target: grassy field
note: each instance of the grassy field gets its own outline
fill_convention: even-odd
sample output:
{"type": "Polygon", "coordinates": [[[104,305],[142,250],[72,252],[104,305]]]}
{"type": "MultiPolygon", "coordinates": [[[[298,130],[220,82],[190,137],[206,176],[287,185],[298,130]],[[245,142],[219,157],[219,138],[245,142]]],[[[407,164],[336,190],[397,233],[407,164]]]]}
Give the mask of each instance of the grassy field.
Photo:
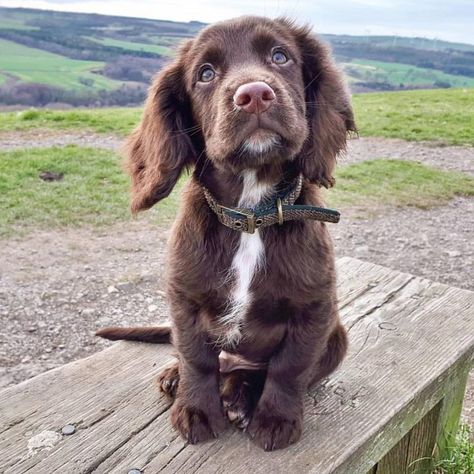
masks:
{"type": "MultiPolygon", "coordinates": [[[[400,92],[361,94],[355,95],[353,99],[357,122],[361,136],[376,136],[398,138],[410,140],[427,140],[445,144],[468,145],[474,146],[474,113],[474,89],[443,89],[441,90],[424,90],[400,92]]],[[[125,136],[138,122],[141,114],[140,108],[116,108],[112,109],[78,109],[62,111],[32,110],[0,114],[0,132],[7,131],[43,128],[57,130],[79,129],[102,133],[114,133],[125,136]]]]}
{"type": "Polygon", "coordinates": [[[409,140],[426,140],[448,144],[465,145],[474,145],[474,89],[444,89],[442,90],[423,90],[396,92],[363,94],[355,95],[353,101],[356,112],[356,119],[361,136],[376,136],[398,138],[409,140]]]}
{"type": "Polygon", "coordinates": [[[111,38],[95,38],[89,37],[88,39],[98,42],[107,46],[112,46],[121,48],[125,50],[137,51],[141,51],[155,53],[164,56],[169,56],[173,54],[173,49],[169,47],[158,44],[141,43],[119,40],[111,38]]]}
{"type": "Polygon", "coordinates": [[[352,82],[357,81],[373,81],[391,84],[395,87],[402,85],[423,86],[428,87],[443,82],[449,84],[453,87],[474,87],[474,78],[449,74],[433,69],[422,68],[411,65],[398,63],[393,63],[356,58],[351,62],[343,64],[344,70],[352,82]]]}
{"type": "Polygon", "coordinates": [[[0,39],[0,72],[4,70],[17,77],[24,82],[35,82],[71,90],[79,91],[89,88],[81,82],[81,80],[92,81],[92,88],[110,90],[120,87],[121,82],[109,79],[101,75],[91,72],[103,67],[104,63],[97,61],[87,61],[75,60],[41,50],[24,46],[4,39],[0,39]]]}
{"type": "MultiPolygon", "coordinates": [[[[120,159],[113,153],[102,150],[69,146],[64,148],[32,149],[0,153],[0,193],[2,197],[0,208],[0,236],[7,236],[12,233],[26,233],[34,229],[45,229],[86,225],[107,225],[130,218],[128,192],[128,180],[121,168],[120,159]],[[47,182],[39,178],[39,174],[45,171],[63,173],[64,179],[57,181],[47,182]]],[[[172,197],[159,205],[154,211],[164,221],[174,216],[178,200],[177,191],[172,197]]]]}
{"type": "MultiPolygon", "coordinates": [[[[107,70],[110,76],[128,82],[138,81],[143,87],[147,84],[151,75],[156,69],[155,65],[142,59],[153,53],[166,56],[172,54],[176,44],[184,38],[192,37],[205,26],[203,22],[174,22],[148,19],[28,9],[0,7],[0,32],[3,37],[20,44],[55,52],[63,57],[85,59],[107,63],[107,70]]],[[[336,60],[344,64],[356,90],[398,90],[403,83],[403,89],[417,88],[421,85],[428,87],[436,84],[451,87],[463,87],[474,86],[474,64],[472,60],[473,45],[454,43],[424,38],[407,38],[397,36],[349,35],[323,35],[322,39],[330,44],[336,60]]],[[[5,71],[15,75],[20,66],[24,75],[29,65],[25,62],[10,69],[5,65],[5,71]]],[[[77,97],[62,96],[57,101],[77,104],[77,97]]],[[[138,104],[142,98],[131,92],[129,103],[138,104]]],[[[33,98],[19,100],[14,97],[19,103],[42,104],[33,98]]],[[[114,103],[103,99],[101,104],[121,104],[126,102],[114,99],[114,103]]],[[[38,83],[51,84],[40,75],[36,75],[38,83]]]]}
{"type": "Polygon", "coordinates": [[[10,18],[1,18],[0,21],[0,30],[3,29],[29,30],[34,30],[39,29],[39,28],[32,26],[26,25],[22,19],[10,18]]]}
{"type": "Polygon", "coordinates": [[[373,208],[385,206],[397,207],[406,206],[412,206],[425,209],[448,202],[457,195],[474,196],[474,178],[461,173],[447,172],[427,166],[417,162],[396,160],[374,159],[351,165],[339,167],[336,174],[337,186],[327,192],[327,200],[329,205],[338,208],[349,206],[373,208]]]}
{"type": "MultiPolygon", "coordinates": [[[[64,148],[36,149],[14,151],[0,153],[0,192],[2,199],[0,218],[0,235],[7,236],[14,232],[28,232],[33,229],[90,225],[105,225],[130,218],[128,207],[128,181],[121,169],[119,159],[113,152],[69,146],[64,148]],[[63,173],[64,179],[46,183],[38,175],[44,171],[63,173]]],[[[367,162],[341,167],[337,175],[338,186],[327,193],[328,204],[343,210],[346,206],[367,207],[367,202],[374,202],[374,210],[381,206],[415,206],[424,208],[439,204],[459,195],[474,195],[474,179],[459,173],[446,172],[429,168],[417,163],[386,160],[375,160],[367,162]]],[[[183,179],[171,196],[156,207],[153,212],[162,223],[173,217],[176,211],[183,179]]]]}
{"type": "Polygon", "coordinates": [[[0,131],[28,130],[33,129],[56,130],[86,130],[98,133],[114,133],[120,135],[125,135],[130,132],[140,119],[141,113],[141,109],[137,108],[115,108],[111,109],[103,108],[95,109],[52,110],[38,109],[31,109],[19,112],[4,113],[0,113],[0,131]]]}

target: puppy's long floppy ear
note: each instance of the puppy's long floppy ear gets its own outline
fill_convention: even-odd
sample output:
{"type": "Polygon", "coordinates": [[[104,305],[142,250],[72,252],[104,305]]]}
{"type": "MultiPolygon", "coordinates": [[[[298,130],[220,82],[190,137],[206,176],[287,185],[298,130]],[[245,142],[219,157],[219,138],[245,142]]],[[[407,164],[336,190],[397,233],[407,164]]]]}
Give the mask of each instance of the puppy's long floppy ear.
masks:
{"type": "Polygon", "coordinates": [[[335,182],[333,175],[337,155],[346,149],[346,144],[348,132],[357,132],[350,100],[350,96],[341,73],[333,62],[329,48],[312,34],[309,27],[297,27],[290,25],[301,50],[303,59],[303,72],[305,87],[305,96],[309,128],[309,135],[300,154],[300,164],[303,175],[311,182],[330,188],[335,182]]]}
{"type": "Polygon", "coordinates": [[[150,208],[156,203],[169,195],[184,169],[192,165],[195,161],[196,153],[189,135],[184,130],[192,126],[192,117],[189,99],[184,86],[184,58],[190,47],[190,43],[186,43],[179,53],[176,60],[161,71],[156,77],[149,91],[140,125],[131,135],[126,143],[126,150],[127,156],[126,167],[132,179],[131,200],[131,208],[133,213],[150,208]]]}

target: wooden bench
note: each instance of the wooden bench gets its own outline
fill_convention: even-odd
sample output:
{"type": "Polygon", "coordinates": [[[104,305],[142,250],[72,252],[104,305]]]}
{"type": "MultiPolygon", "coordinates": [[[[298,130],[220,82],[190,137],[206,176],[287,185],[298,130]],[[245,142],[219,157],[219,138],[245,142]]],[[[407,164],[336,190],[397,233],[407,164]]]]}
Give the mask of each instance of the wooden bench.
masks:
{"type": "Polygon", "coordinates": [[[472,365],[474,348],[474,293],[454,288],[353,259],[344,258],[338,261],[340,309],[350,337],[350,352],[342,367],[324,384],[308,394],[304,431],[301,441],[285,450],[267,453],[254,446],[245,434],[230,429],[217,440],[200,445],[187,445],[170,426],[167,401],[157,392],[154,380],[161,367],[172,361],[171,347],[133,343],[119,343],[100,353],[41,375],[0,393],[0,473],[136,473],[294,473],[384,473],[430,472],[432,456],[443,455],[452,442],[460,413],[468,372],[472,365]],[[73,425],[73,434],[61,434],[65,425],[73,425]]]}

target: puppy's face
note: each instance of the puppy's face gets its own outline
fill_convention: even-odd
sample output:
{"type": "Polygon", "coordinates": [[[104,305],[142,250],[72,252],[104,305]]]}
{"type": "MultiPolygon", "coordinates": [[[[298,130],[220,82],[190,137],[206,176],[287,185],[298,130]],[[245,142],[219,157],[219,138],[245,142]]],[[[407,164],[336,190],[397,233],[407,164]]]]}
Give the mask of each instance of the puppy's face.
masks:
{"type": "Polygon", "coordinates": [[[279,21],[245,18],[217,24],[206,29],[194,41],[186,55],[190,62],[186,77],[186,88],[190,98],[194,120],[200,126],[204,140],[207,157],[219,166],[228,167],[236,171],[291,159],[300,151],[308,134],[302,61],[302,54],[291,31],[279,21]]]}
{"type": "MultiPolygon", "coordinates": [[[[309,182],[328,187],[334,183],[332,174],[337,154],[345,148],[347,132],[355,129],[350,100],[340,73],[334,65],[328,50],[307,27],[299,27],[284,19],[274,20],[256,17],[243,17],[208,27],[196,38],[185,43],[172,62],[157,75],[150,89],[141,124],[128,139],[128,168],[132,178],[132,210],[137,211],[149,208],[170,193],[184,168],[197,166],[211,161],[216,169],[227,169],[239,177],[242,170],[274,164],[278,165],[287,160],[293,160],[296,168],[309,182]]],[[[196,179],[201,179],[203,174],[201,169],[196,179]]]]}

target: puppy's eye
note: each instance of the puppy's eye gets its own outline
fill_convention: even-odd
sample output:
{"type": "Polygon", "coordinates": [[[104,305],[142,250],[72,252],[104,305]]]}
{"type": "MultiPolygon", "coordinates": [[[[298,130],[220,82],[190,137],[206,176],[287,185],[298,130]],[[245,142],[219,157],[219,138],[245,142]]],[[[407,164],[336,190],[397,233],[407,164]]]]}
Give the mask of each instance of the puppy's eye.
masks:
{"type": "Polygon", "coordinates": [[[204,82],[210,82],[215,78],[216,74],[214,70],[211,66],[207,65],[200,70],[199,77],[199,81],[204,82]]]}
{"type": "Polygon", "coordinates": [[[286,54],[280,50],[276,50],[278,51],[274,51],[272,55],[272,59],[273,63],[278,64],[285,64],[288,60],[288,58],[286,54]]]}

